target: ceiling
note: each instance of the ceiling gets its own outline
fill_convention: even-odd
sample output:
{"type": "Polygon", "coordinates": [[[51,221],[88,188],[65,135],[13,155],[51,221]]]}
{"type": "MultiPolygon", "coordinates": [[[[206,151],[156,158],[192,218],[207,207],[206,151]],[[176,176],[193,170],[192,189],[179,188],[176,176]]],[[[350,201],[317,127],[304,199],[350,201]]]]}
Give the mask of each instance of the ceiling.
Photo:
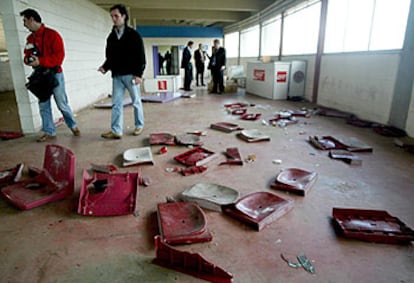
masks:
{"type": "MultiPolygon", "coordinates": [[[[276,1],[277,0],[124,0],[122,3],[129,9],[130,17],[130,24],[158,26],[181,26],[224,27],[247,18],[255,14],[276,1]]],[[[119,3],[113,0],[89,0],[93,3],[109,11],[110,7],[119,3]]]]}

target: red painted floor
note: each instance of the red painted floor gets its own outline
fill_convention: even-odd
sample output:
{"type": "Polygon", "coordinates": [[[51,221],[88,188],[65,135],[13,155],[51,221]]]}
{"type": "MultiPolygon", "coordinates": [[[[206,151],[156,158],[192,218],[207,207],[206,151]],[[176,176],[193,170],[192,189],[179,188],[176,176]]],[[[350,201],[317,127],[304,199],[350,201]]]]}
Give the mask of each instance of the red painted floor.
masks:
{"type": "MultiPolygon", "coordinates": [[[[414,282],[414,247],[370,243],[340,238],[335,233],[331,224],[332,207],[341,207],[385,210],[414,228],[414,155],[394,146],[392,138],[383,137],[368,129],[358,128],[348,125],[341,119],[317,116],[301,118],[298,124],[282,128],[261,125],[261,121],[242,121],[226,112],[222,104],[244,100],[256,104],[258,108],[248,108],[253,113],[262,113],[265,118],[280,110],[301,108],[305,103],[267,100],[244,94],[207,95],[206,90],[198,90],[195,98],[176,100],[166,104],[144,103],[146,126],[142,136],[133,137],[132,107],[125,108],[125,133],[122,140],[104,140],[99,136],[110,127],[110,110],[90,108],[79,113],[77,117],[82,134],[75,138],[65,126],[59,126],[56,143],[74,150],[76,157],[75,195],[71,198],[28,211],[19,211],[0,199],[0,282],[201,282],[196,278],[151,264],[155,255],[153,237],[158,233],[156,214],[157,204],[199,182],[212,182],[239,190],[242,196],[257,191],[271,192],[281,197],[294,200],[294,208],[284,216],[258,232],[238,221],[219,212],[205,211],[209,229],[214,239],[210,242],[176,247],[181,250],[200,253],[205,258],[234,275],[234,282],[392,282],[404,283],[414,282]],[[149,133],[166,132],[179,134],[194,130],[207,131],[207,136],[201,137],[207,149],[217,152],[219,156],[207,164],[209,170],[199,175],[185,176],[165,171],[167,167],[179,166],[172,157],[189,150],[184,147],[168,146],[168,153],[161,155],[157,154],[161,146],[152,146],[155,164],[119,169],[123,172],[139,169],[152,180],[151,186],[139,188],[138,204],[139,216],[87,217],[76,214],[82,170],[90,168],[91,163],[121,165],[123,151],[129,148],[148,146],[149,133]],[[305,141],[311,135],[353,136],[374,147],[374,153],[361,154],[362,166],[353,166],[328,158],[327,153],[315,149],[305,141]],[[273,190],[270,185],[280,169],[295,167],[319,173],[318,180],[304,197],[273,190]],[[209,125],[216,122],[237,123],[247,129],[257,128],[272,137],[270,142],[248,143],[237,138],[234,133],[226,133],[210,129],[209,125]],[[256,161],[240,166],[217,165],[226,159],[222,153],[229,147],[237,147],[244,159],[250,154],[256,155],[256,161]],[[281,252],[292,261],[299,253],[305,253],[316,269],[316,274],[289,267],[280,257],[281,252]],[[281,164],[272,163],[276,159],[281,159],[281,164]]],[[[6,168],[21,162],[38,167],[42,166],[45,144],[35,142],[37,135],[28,135],[19,139],[0,142],[0,168],[6,168]]]]}

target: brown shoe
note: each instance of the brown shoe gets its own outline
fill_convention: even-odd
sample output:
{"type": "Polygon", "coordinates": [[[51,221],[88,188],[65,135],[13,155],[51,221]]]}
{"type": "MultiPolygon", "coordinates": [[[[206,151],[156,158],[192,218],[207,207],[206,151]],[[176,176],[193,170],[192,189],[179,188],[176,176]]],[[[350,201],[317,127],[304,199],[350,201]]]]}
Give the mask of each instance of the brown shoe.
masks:
{"type": "Polygon", "coordinates": [[[143,128],[135,128],[134,132],[133,133],[134,136],[138,136],[139,135],[143,132],[143,128]]]}
{"type": "Polygon", "coordinates": [[[78,127],[74,127],[76,128],[72,128],[71,130],[74,136],[80,136],[80,131],[78,127]]]}
{"type": "Polygon", "coordinates": [[[108,139],[121,139],[122,137],[122,135],[120,135],[116,134],[111,131],[109,132],[108,132],[101,134],[101,137],[108,139]]]}
{"type": "Polygon", "coordinates": [[[43,135],[37,139],[37,142],[43,142],[50,141],[56,139],[56,136],[55,135],[51,135],[45,134],[43,135]]]}

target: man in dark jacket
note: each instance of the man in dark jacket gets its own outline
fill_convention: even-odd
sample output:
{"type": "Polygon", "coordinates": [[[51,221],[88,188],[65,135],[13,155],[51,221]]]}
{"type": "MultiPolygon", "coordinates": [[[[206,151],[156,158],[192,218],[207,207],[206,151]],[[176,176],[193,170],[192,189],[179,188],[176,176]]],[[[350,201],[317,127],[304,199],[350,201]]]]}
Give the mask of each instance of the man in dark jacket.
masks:
{"type": "Polygon", "coordinates": [[[194,57],[196,66],[196,85],[199,86],[199,75],[201,78],[201,85],[204,86],[205,86],[204,81],[204,74],[206,55],[204,49],[203,51],[203,46],[200,42],[199,47],[194,53],[194,57]]]}
{"type": "MultiPolygon", "coordinates": [[[[58,32],[45,26],[38,12],[32,9],[26,9],[19,14],[23,17],[24,26],[32,32],[27,38],[24,54],[24,63],[35,68],[42,68],[50,69],[54,68],[58,71],[54,75],[58,85],[52,90],[56,104],[62,115],[66,124],[75,136],[79,136],[80,132],[73,114],[68,102],[67,94],[66,94],[64,77],[61,66],[65,57],[64,44],[62,38],[58,32]]],[[[49,97],[42,101],[39,100],[39,106],[42,124],[43,135],[36,140],[39,142],[49,142],[56,138],[56,131],[52,113],[51,104],[50,93],[44,93],[49,97]]]]}
{"type": "Polygon", "coordinates": [[[182,59],[181,68],[184,68],[185,72],[184,83],[184,90],[189,91],[191,90],[190,87],[192,79],[193,79],[191,57],[192,57],[191,50],[193,45],[193,41],[189,41],[186,47],[183,51],[182,59]]]}
{"type": "Polygon", "coordinates": [[[123,102],[125,89],[127,89],[131,97],[134,110],[134,115],[135,129],[132,135],[141,135],[144,125],[144,117],[139,84],[141,84],[143,72],[145,68],[146,62],[144,46],[142,38],[138,32],[127,25],[129,19],[126,7],[123,5],[115,5],[109,9],[114,26],[107,39],[106,52],[106,61],[98,70],[104,74],[111,69],[113,81],[111,131],[102,134],[101,137],[109,139],[121,139],[123,132],[123,102]]]}
{"type": "Polygon", "coordinates": [[[213,88],[211,92],[212,93],[216,93],[220,94],[225,91],[224,90],[224,84],[223,73],[225,69],[226,61],[226,52],[224,48],[220,46],[220,42],[218,39],[214,39],[214,46],[212,55],[210,59],[211,73],[212,71],[213,81],[213,88]]]}

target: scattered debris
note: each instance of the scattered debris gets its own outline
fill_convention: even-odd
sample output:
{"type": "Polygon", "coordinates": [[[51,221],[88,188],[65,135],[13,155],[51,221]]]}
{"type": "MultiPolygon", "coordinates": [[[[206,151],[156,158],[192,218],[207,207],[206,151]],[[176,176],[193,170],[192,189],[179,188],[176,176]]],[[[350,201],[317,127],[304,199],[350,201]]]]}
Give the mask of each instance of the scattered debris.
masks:
{"type": "Polygon", "coordinates": [[[43,169],[33,168],[31,171],[34,176],[31,180],[17,182],[2,188],[1,193],[5,200],[17,207],[23,210],[27,210],[52,202],[60,200],[72,195],[74,191],[75,167],[75,155],[71,150],[56,144],[47,144],[45,150],[43,169]]]}
{"type": "Polygon", "coordinates": [[[140,177],[140,173],[95,173],[91,177],[85,169],[84,170],[77,211],[79,215],[88,216],[111,216],[131,214],[135,214],[138,208],[136,204],[138,197],[138,186],[140,177]]]}
{"type": "Polygon", "coordinates": [[[190,131],[192,132],[187,132],[187,134],[197,135],[198,136],[207,136],[207,131],[190,131]]]}
{"type": "Polygon", "coordinates": [[[222,209],[224,213],[241,221],[251,226],[258,231],[262,230],[267,225],[275,221],[290,211],[293,207],[293,201],[288,199],[284,199],[271,193],[265,192],[255,192],[240,198],[236,203],[223,206],[222,209]]]}
{"type": "Polygon", "coordinates": [[[247,113],[245,113],[240,116],[240,119],[245,120],[255,121],[259,119],[259,118],[263,115],[259,113],[253,114],[247,113]]]}
{"type": "Polygon", "coordinates": [[[403,137],[407,136],[407,133],[403,130],[393,126],[380,125],[376,125],[373,129],[375,132],[383,136],[392,137],[403,137]]]}
{"type": "Polygon", "coordinates": [[[299,254],[297,257],[297,258],[299,262],[293,262],[289,260],[281,253],[280,255],[282,259],[286,262],[287,262],[288,266],[294,268],[298,268],[302,267],[307,271],[312,274],[316,273],[316,271],[314,267],[310,261],[306,256],[305,254],[299,254]]]}
{"type": "Polygon", "coordinates": [[[224,162],[222,162],[218,165],[243,165],[243,161],[238,149],[239,148],[233,147],[235,148],[227,148],[225,153],[227,157],[227,160],[224,162]]]}
{"type": "Polygon", "coordinates": [[[163,154],[167,153],[168,150],[167,147],[163,146],[165,147],[161,147],[159,151],[159,154],[163,154]]]}
{"type": "Polygon", "coordinates": [[[255,161],[256,159],[256,155],[252,154],[251,154],[249,155],[248,155],[245,161],[248,163],[251,163],[255,161]]]}
{"type": "Polygon", "coordinates": [[[198,166],[203,165],[211,160],[217,156],[214,152],[211,151],[201,147],[197,147],[174,157],[175,160],[187,166],[198,166]]]}
{"type": "Polygon", "coordinates": [[[169,133],[152,133],[153,134],[150,134],[149,142],[150,140],[150,145],[176,145],[175,139],[175,135],[173,135],[169,133]]]}
{"type": "Polygon", "coordinates": [[[117,171],[118,170],[117,166],[113,165],[114,164],[102,165],[91,163],[91,170],[95,172],[106,173],[112,173],[117,171]]]}
{"type": "Polygon", "coordinates": [[[362,165],[362,161],[360,157],[346,150],[338,149],[333,149],[335,150],[330,150],[329,155],[330,157],[334,159],[338,159],[343,161],[351,165],[358,165],[356,166],[362,165]]]}
{"type": "Polygon", "coordinates": [[[154,164],[151,149],[148,147],[143,147],[139,148],[133,148],[126,150],[123,154],[123,160],[124,158],[123,165],[124,167],[145,164],[154,164]]]}
{"type": "Polygon", "coordinates": [[[220,212],[222,206],[234,203],[238,199],[240,194],[238,191],[228,187],[216,184],[208,183],[198,183],[187,189],[180,194],[180,198],[185,201],[190,201],[198,203],[201,207],[212,210],[220,212]]]}
{"type": "Polygon", "coordinates": [[[332,214],[334,227],[337,233],[343,237],[356,239],[370,242],[392,244],[408,244],[412,241],[414,241],[414,231],[396,217],[392,216],[385,211],[379,210],[348,209],[346,208],[333,208],[332,214]]]}
{"type": "Polygon", "coordinates": [[[192,167],[184,168],[180,169],[180,173],[181,172],[183,176],[187,176],[196,174],[200,174],[206,171],[207,169],[207,167],[203,166],[190,166],[192,167]]]}
{"type": "Polygon", "coordinates": [[[19,181],[22,175],[24,164],[22,163],[19,164],[11,168],[5,169],[0,171],[0,188],[1,188],[5,186],[10,185],[14,183],[19,181]]]}
{"type": "Polygon", "coordinates": [[[234,131],[243,130],[243,128],[238,126],[239,125],[231,123],[223,122],[219,122],[210,125],[210,128],[218,130],[229,133],[234,131]]]}
{"type": "Polygon", "coordinates": [[[4,131],[0,131],[0,139],[3,140],[9,140],[19,138],[24,136],[24,134],[20,132],[4,131]]]}
{"type": "Polygon", "coordinates": [[[164,242],[159,235],[154,238],[155,242],[156,257],[153,261],[155,264],[181,272],[212,282],[223,283],[231,283],[233,276],[221,268],[203,258],[200,254],[181,251],[175,249],[164,242]]]}
{"type": "Polygon", "coordinates": [[[280,159],[276,159],[272,160],[272,163],[275,164],[279,165],[282,164],[282,160],[280,159]]]}
{"type": "Polygon", "coordinates": [[[174,245],[179,244],[187,244],[203,242],[207,242],[212,240],[212,236],[207,229],[207,221],[204,213],[197,203],[193,202],[171,202],[169,203],[162,203],[158,204],[157,208],[158,224],[162,240],[166,243],[174,245]]]}
{"type": "Polygon", "coordinates": [[[240,138],[247,142],[253,142],[270,141],[270,136],[268,136],[260,132],[259,130],[255,129],[251,129],[249,130],[244,130],[239,133],[238,136],[240,138]]]}
{"type": "Polygon", "coordinates": [[[274,189],[281,190],[291,192],[303,196],[308,192],[315,182],[317,178],[317,172],[309,172],[301,169],[295,168],[289,168],[281,171],[278,175],[275,180],[270,186],[274,189]]]}
{"type": "Polygon", "coordinates": [[[414,152],[414,138],[411,138],[407,136],[408,137],[395,138],[394,140],[394,144],[398,146],[406,149],[410,152],[414,152]]]}
{"type": "Polygon", "coordinates": [[[177,135],[175,139],[177,144],[188,146],[190,145],[195,146],[202,146],[203,144],[199,135],[189,134],[180,134],[182,135],[177,135]]]}
{"type": "Polygon", "coordinates": [[[370,146],[360,141],[355,138],[350,138],[346,140],[342,141],[334,137],[330,136],[324,136],[320,138],[317,136],[309,136],[309,142],[316,148],[322,150],[341,149],[353,152],[371,152],[374,150],[370,146]]]}

